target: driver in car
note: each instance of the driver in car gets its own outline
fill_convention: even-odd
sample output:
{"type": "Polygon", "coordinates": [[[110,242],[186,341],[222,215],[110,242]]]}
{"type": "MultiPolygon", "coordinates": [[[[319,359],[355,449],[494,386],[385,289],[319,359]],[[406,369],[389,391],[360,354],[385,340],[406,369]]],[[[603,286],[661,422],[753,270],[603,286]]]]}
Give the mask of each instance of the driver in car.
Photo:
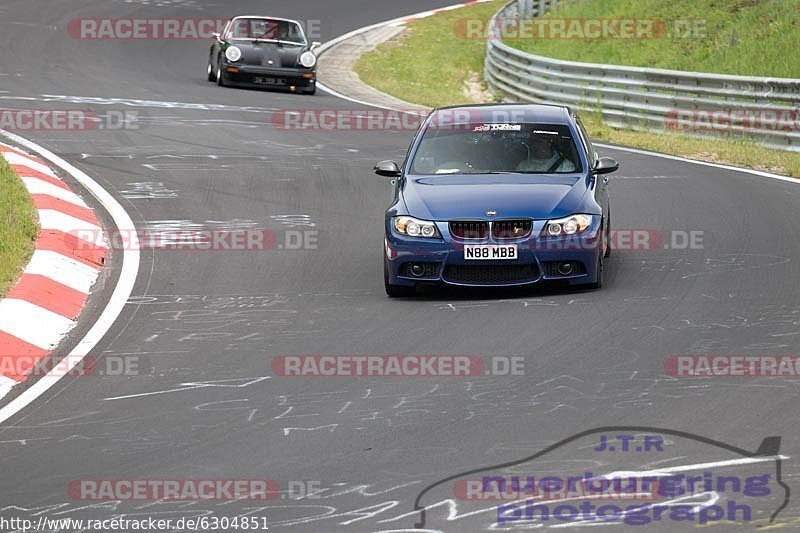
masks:
{"type": "Polygon", "coordinates": [[[557,135],[538,133],[534,131],[528,144],[529,148],[528,157],[517,165],[517,171],[524,172],[574,172],[577,168],[574,162],[556,148],[557,135]]]}

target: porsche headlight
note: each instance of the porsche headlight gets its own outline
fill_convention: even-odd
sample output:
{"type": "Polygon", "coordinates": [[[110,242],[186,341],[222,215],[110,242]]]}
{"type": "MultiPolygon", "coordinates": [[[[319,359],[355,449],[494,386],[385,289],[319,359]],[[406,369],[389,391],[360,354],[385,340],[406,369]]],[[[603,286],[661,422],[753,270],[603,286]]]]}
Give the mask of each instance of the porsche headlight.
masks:
{"type": "Polygon", "coordinates": [[[242,55],[241,49],[235,46],[231,46],[226,49],[225,55],[228,61],[233,62],[239,61],[241,59],[242,55]]]}
{"type": "Polygon", "coordinates": [[[301,65],[306,68],[312,68],[316,64],[317,60],[316,55],[309,51],[305,51],[307,52],[302,53],[299,60],[301,65]]]}
{"type": "Polygon", "coordinates": [[[412,237],[440,238],[440,233],[433,222],[420,220],[407,216],[401,216],[393,218],[393,224],[396,230],[401,234],[412,237]]]}
{"type": "Polygon", "coordinates": [[[565,218],[550,220],[546,223],[542,231],[542,236],[551,237],[555,237],[563,235],[572,235],[581,233],[591,226],[593,218],[592,215],[582,214],[576,214],[565,218]]]}

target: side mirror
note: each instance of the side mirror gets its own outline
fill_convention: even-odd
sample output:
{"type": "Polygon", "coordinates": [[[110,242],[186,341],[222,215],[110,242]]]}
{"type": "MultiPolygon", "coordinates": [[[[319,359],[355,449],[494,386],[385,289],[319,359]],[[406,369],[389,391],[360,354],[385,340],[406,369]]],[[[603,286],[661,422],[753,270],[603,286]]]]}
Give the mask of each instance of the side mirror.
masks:
{"type": "Polygon", "coordinates": [[[610,173],[616,171],[619,167],[619,163],[612,158],[608,157],[600,157],[593,170],[593,173],[598,174],[605,174],[610,173]]]}
{"type": "Polygon", "coordinates": [[[212,38],[217,39],[215,40],[220,40],[221,34],[217,32],[212,32],[214,33],[211,33],[212,38]]]}
{"type": "Polygon", "coordinates": [[[386,160],[377,163],[374,167],[374,172],[379,175],[382,176],[395,178],[401,176],[401,171],[399,167],[396,162],[390,160],[386,160]]]}
{"type": "Polygon", "coordinates": [[[322,44],[321,42],[315,41],[314,42],[313,41],[309,50],[312,51],[314,50],[322,44]]]}

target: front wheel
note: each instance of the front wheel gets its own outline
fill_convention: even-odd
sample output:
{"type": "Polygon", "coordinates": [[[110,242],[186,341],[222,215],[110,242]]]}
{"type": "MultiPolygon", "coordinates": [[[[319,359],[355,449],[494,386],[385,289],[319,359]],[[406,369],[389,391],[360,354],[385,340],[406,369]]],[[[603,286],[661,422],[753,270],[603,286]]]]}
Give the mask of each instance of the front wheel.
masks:
{"type": "Polygon", "coordinates": [[[310,95],[315,95],[316,91],[316,84],[311,87],[303,90],[303,94],[310,95]]]}
{"type": "Polygon", "coordinates": [[[405,297],[416,295],[416,291],[415,287],[408,287],[389,284],[389,273],[388,260],[384,256],[384,277],[385,291],[388,296],[392,298],[405,297]]]}
{"type": "Polygon", "coordinates": [[[596,281],[587,286],[591,289],[599,289],[603,286],[604,268],[604,263],[603,259],[604,255],[601,250],[598,254],[598,258],[596,268],[596,281]]]}
{"type": "Polygon", "coordinates": [[[209,57],[209,62],[207,68],[207,81],[212,82],[216,81],[216,76],[213,69],[210,58],[209,57]]]}
{"type": "Polygon", "coordinates": [[[222,63],[221,58],[218,58],[216,73],[216,81],[218,86],[225,86],[225,84],[222,71],[222,63]]]}

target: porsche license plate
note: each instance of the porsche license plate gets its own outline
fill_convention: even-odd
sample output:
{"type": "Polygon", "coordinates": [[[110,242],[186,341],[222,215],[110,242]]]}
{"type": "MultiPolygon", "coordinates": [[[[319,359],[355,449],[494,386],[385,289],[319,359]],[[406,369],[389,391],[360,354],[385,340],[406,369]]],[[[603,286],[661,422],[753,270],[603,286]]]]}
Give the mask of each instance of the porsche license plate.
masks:
{"type": "Polygon", "coordinates": [[[257,84],[268,85],[286,85],[286,80],[281,78],[267,77],[255,77],[253,82],[257,84]]]}
{"type": "Polygon", "coordinates": [[[464,245],[464,260],[515,260],[518,258],[517,249],[517,245],[464,245]]]}

